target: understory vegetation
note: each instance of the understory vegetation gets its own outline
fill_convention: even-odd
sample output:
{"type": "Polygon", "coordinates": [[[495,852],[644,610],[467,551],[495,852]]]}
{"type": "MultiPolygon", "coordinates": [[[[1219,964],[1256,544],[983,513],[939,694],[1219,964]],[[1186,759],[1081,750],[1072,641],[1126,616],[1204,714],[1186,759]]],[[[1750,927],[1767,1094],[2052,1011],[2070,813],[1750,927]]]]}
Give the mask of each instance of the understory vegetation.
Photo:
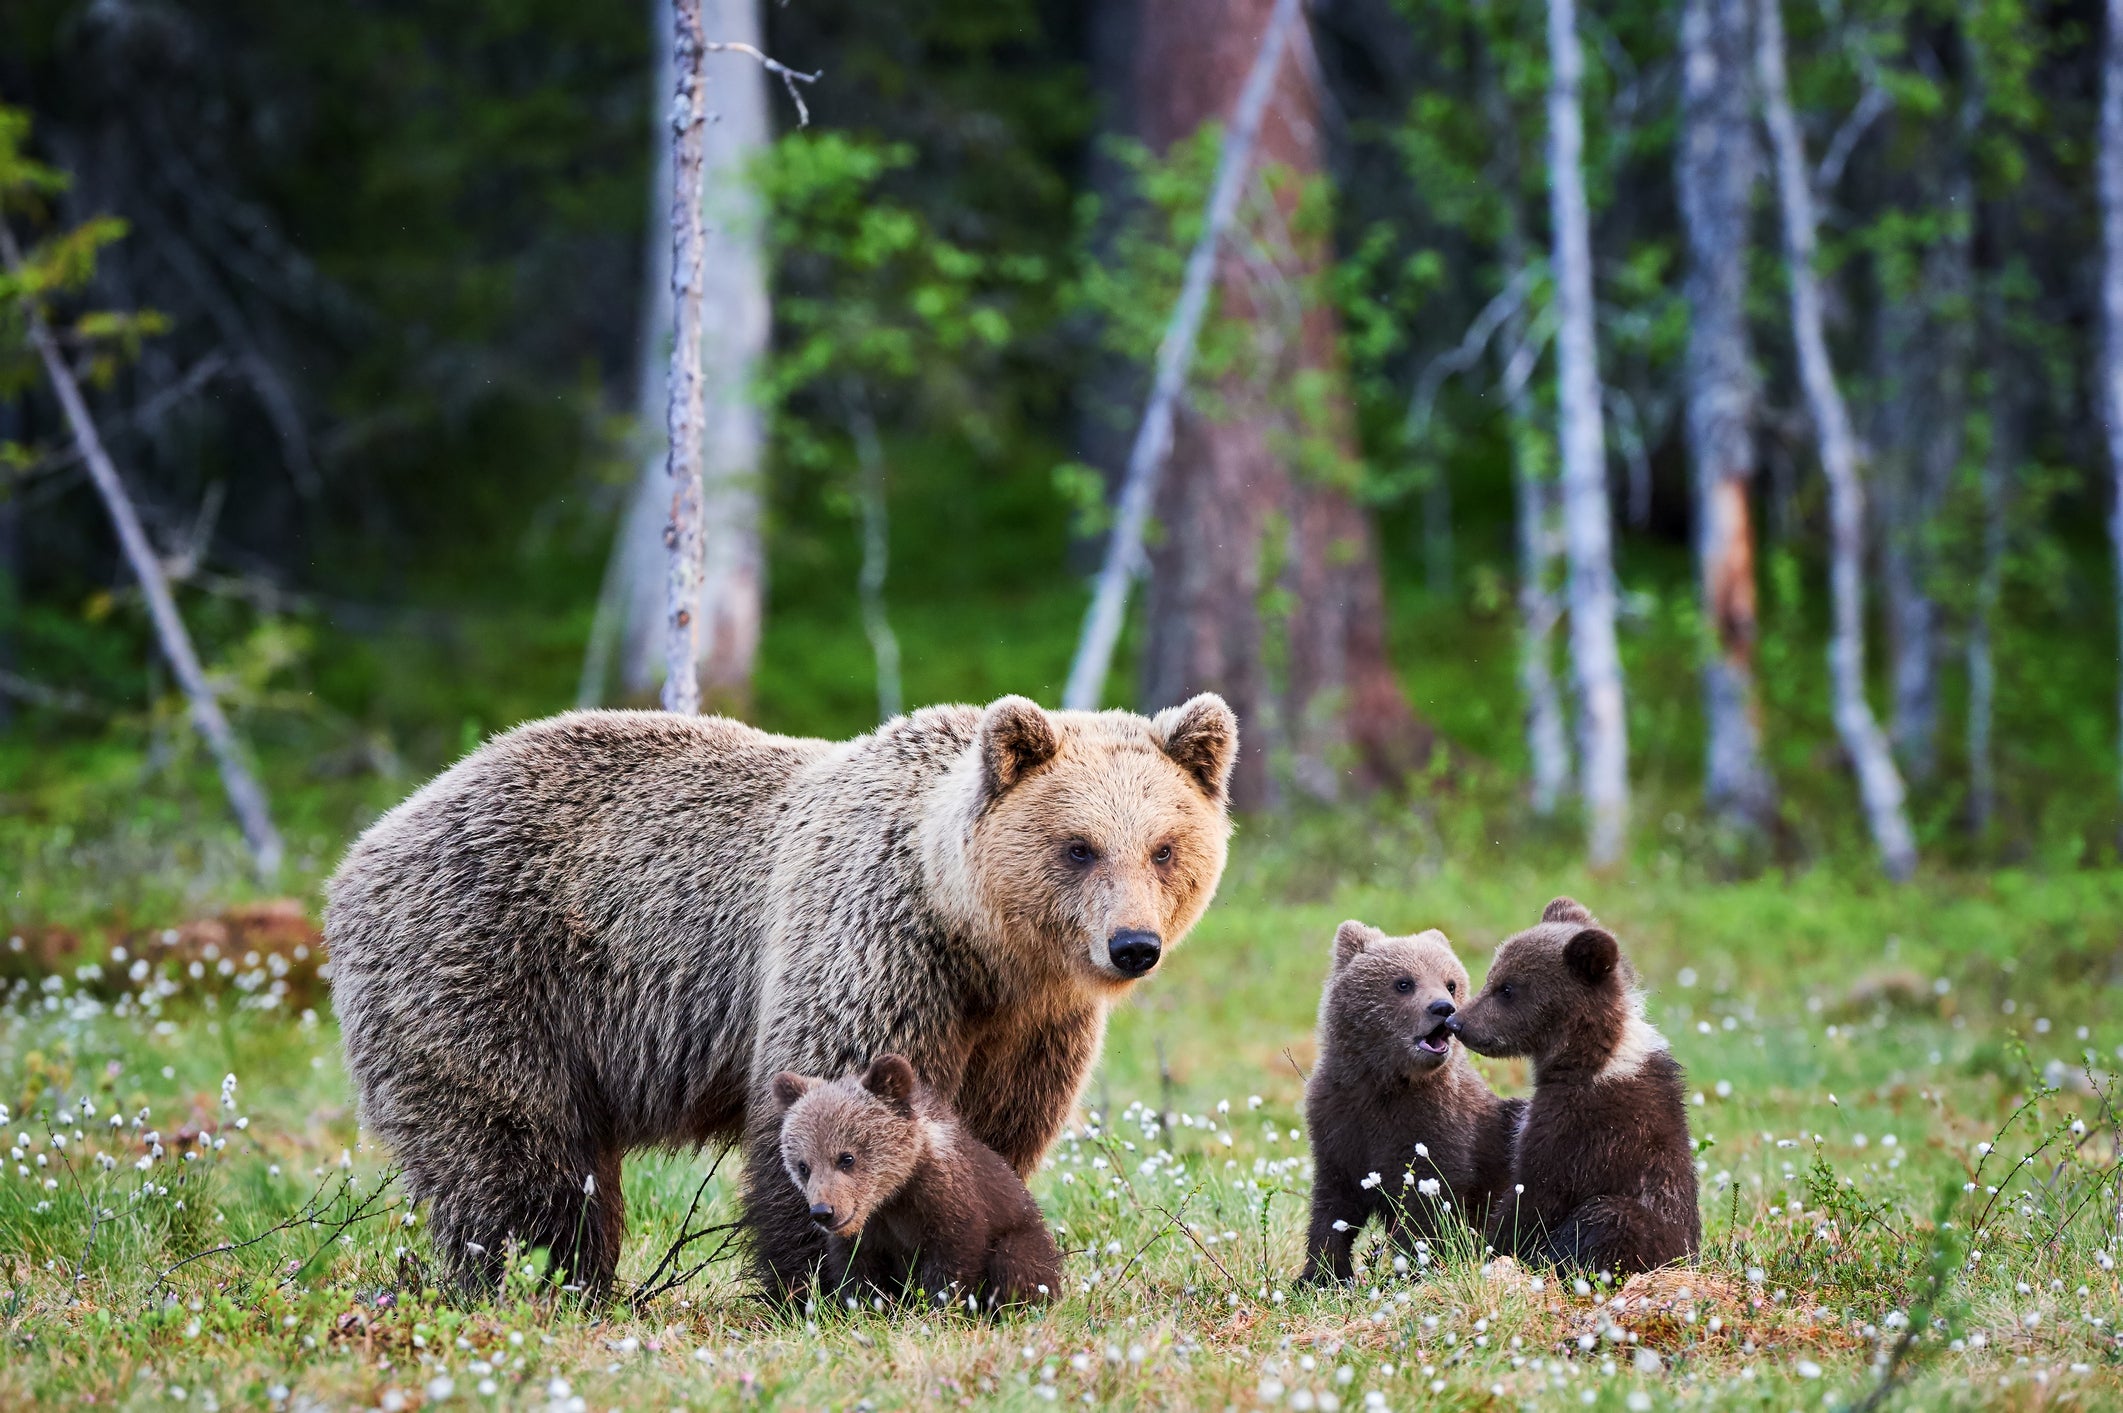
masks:
{"type": "MultiPolygon", "coordinates": [[[[1902,1407],[2109,1405],[2118,1395],[2123,1120],[2111,1101],[2123,1058],[2123,1010],[2114,1002],[2123,873],[1934,875],[1917,891],[1825,866],[1713,886],[1676,851],[1648,860],[1627,885],[1602,884],[1536,844],[1485,857],[1466,839],[1382,810],[1242,827],[1224,896],[1192,940],[1118,1014],[1080,1115],[1033,1185],[1068,1254],[1068,1290],[1051,1310],[983,1320],[961,1310],[773,1309],[753,1296],[725,1226],[736,1214],[735,1166],[704,1154],[640,1155],[629,1163],[623,1288],[649,1297],[588,1311],[538,1279],[540,1254],[524,1253],[502,1298],[466,1306],[435,1291],[419,1214],[359,1130],[327,1003],[328,972],[304,904],[249,901],[162,925],[35,926],[7,938],[0,1060],[9,1155],[0,1190],[0,1403],[154,1407],[686,1406],[897,1407],[1078,1402],[1238,1408],[1859,1407],[1886,1385],[1902,1407]],[[1442,926],[1480,972],[1488,949],[1560,890],[1585,896],[1623,936],[1689,1079],[1706,1231],[1700,1262],[1611,1288],[1493,1263],[1469,1241],[1440,1243],[1401,1261],[1371,1238],[1354,1288],[1317,1293],[1296,1286],[1309,1185],[1299,1097],[1333,924],[1351,914],[1397,929],[1442,926]]],[[[1524,1088],[1522,1065],[1488,1066],[1500,1088],[1524,1088]]]]}

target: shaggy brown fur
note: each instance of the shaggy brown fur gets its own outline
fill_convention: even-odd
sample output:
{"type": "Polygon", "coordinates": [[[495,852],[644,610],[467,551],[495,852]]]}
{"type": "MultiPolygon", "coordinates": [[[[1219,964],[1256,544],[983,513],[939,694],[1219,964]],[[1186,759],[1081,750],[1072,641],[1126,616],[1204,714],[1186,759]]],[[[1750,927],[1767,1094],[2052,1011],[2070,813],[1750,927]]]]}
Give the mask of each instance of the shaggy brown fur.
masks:
{"type": "Polygon", "coordinates": [[[631,1148],[744,1138],[754,1253],[773,1290],[803,1289],[824,1243],[781,1171],[773,1073],[841,1074],[888,1050],[905,1054],[974,1135],[1026,1175],[1061,1128],[1100,1045],[1107,1007],[1197,922],[1221,878],[1228,828],[1223,801],[1237,724],[1222,700],[1207,695],[1148,719],[1126,713],[1048,713],[1023,698],[921,710],[846,744],[775,737],[728,720],[641,712],[579,712],[528,725],[486,744],[383,818],[355,844],[330,885],[326,925],[336,1003],[365,1121],[404,1165],[413,1193],[430,1201],[433,1239],[460,1286],[491,1287],[506,1241],[543,1248],[593,1292],[609,1288],[623,1234],[620,1157],[631,1148]]]}
{"type": "Polygon", "coordinates": [[[1624,1275],[1693,1257],[1701,1241],[1696,1176],[1685,1108],[1684,1077],[1660,1034],[1644,1020],[1635,975],[1612,936],[1576,901],[1560,897],[1549,904],[1540,923],[1499,945],[1479,996],[1453,1019],[1452,1027],[1469,1048],[1486,1055],[1531,1055],[1535,1090],[1513,1150],[1513,1181],[1523,1192],[1501,1204],[1491,1223],[1490,1241],[1497,1249],[1532,1260],[1624,1275]]]}
{"type": "Polygon", "coordinates": [[[771,1082],[783,1115],[779,1152],[785,1172],[807,1201],[811,1218],[826,1235],[826,1253],[820,1275],[827,1290],[852,1299],[851,1289],[893,1297],[916,1293],[936,1303],[970,1300],[979,1308],[1046,1302],[1060,1289],[1062,1257],[1022,1179],[997,1153],[965,1132],[950,1109],[922,1084],[904,1056],[880,1056],[863,1074],[829,1082],[784,1071],[771,1082]]]}
{"type": "Polygon", "coordinates": [[[1353,919],[1340,924],[1317,1026],[1319,1060],[1306,1088],[1306,1113],[1315,1166],[1312,1213],[1303,1280],[1350,1279],[1353,1247],[1365,1223],[1376,1215],[1397,1244],[1438,1235],[1448,1209],[1480,1231],[1509,1180],[1510,1136],[1526,1103],[1496,1097],[1451,1036],[1446,1022],[1470,995],[1467,973],[1440,931],[1395,938],[1353,919]]]}

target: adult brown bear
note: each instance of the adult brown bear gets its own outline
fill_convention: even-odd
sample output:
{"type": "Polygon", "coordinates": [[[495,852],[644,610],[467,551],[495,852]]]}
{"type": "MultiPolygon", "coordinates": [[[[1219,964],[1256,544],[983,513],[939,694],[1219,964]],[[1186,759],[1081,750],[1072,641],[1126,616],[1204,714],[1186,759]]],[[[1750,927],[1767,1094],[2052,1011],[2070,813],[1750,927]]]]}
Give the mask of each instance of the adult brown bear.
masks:
{"type": "Polygon", "coordinates": [[[336,1006],[365,1122],[405,1168],[410,1192],[431,1202],[431,1236],[456,1285],[490,1289],[507,1244],[543,1249],[592,1293],[609,1291],[623,1238],[622,1154],[643,1145],[688,1146],[743,1136],[756,1261],[770,1288],[791,1294],[807,1283],[823,1246],[805,1204],[780,1170],[774,1073],[843,1074],[890,1050],[905,1055],[972,1133],[1028,1176],[1064,1123],[1097,1054],[1109,1006],[1192,928],[1210,901],[1224,866],[1237,721],[1223,700],[1207,694],[1159,714],[1046,712],[1025,698],[923,709],[846,743],[776,737],[729,720],[643,712],[572,712],[499,736],[425,786],[361,836],[330,884],[326,920],[336,1006]]]}

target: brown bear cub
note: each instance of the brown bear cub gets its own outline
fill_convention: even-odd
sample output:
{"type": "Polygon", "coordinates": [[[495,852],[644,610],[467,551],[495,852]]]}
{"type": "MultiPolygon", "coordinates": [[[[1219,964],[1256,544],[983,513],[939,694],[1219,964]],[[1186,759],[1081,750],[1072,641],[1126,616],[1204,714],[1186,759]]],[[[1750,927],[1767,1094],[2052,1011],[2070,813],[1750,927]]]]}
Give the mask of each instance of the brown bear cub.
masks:
{"type": "Polygon", "coordinates": [[[1692,1258],[1700,1243],[1697,1179],[1685,1109],[1684,1076],[1659,1032],[1646,1021],[1636,977],[1613,936],[1573,899],[1557,898],[1544,911],[1541,923],[1502,942],[1492,960],[1482,992],[1452,1019],[1451,1027],[1468,1049],[1490,1056],[1531,1056],[1534,1090],[1513,1150],[1515,1192],[1491,1217],[1489,1240],[1496,1249],[1528,1260],[1622,1275],[1692,1258]]]}
{"type": "Polygon", "coordinates": [[[895,1297],[916,1288],[934,1302],[971,1300],[980,1308],[1044,1302],[1059,1292],[1063,1259],[1030,1192],[1009,1163],[965,1131],[954,1113],[922,1083],[905,1056],[881,1055],[861,1074],[829,1082],[782,1071],[771,1082],[784,1114],[779,1149],[788,1176],[803,1193],[827,1247],[821,1274],[825,1289],[845,1296],[851,1287],[895,1297]]]}
{"type": "Polygon", "coordinates": [[[1345,921],[1336,931],[1333,960],[1319,1011],[1317,1068],[1306,1086],[1306,1111],[1315,1167],[1312,1214],[1303,1280],[1350,1279],[1354,1244],[1367,1221],[1376,1215],[1397,1245],[1439,1235],[1448,1209],[1479,1232],[1509,1181],[1511,1132],[1527,1105],[1495,1096],[1455,1041],[1447,1023],[1470,992],[1468,976],[1443,934],[1435,930],[1395,938],[1361,922],[1345,921]]]}

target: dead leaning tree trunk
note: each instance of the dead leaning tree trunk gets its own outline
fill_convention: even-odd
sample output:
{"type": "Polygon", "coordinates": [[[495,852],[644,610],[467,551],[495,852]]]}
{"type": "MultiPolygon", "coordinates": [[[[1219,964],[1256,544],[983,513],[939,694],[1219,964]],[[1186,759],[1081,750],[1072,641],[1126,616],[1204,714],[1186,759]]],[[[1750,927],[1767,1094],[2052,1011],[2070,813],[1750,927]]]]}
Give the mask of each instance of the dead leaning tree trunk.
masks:
{"type": "Polygon", "coordinates": [[[1615,625],[1617,591],[1612,559],[1612,534],[1598,370],[1588,208],[1583,177],[1582,56],[1574,0],[1548,0],[1548,31],[1551,77],[1548,95],[1550,185],[1557,309],[1558,402],[1562,510],[1569,567],[1568,596],[1572,658],[1579,698],[1582,795],[1587,813],[1588,859],[1597,868],[1620,861],[1626,842],[1629,801],[1625,702],[1615,625]]]}
{"type": "Polygon", "coordinates": [[[1706,722],[1705,804],[1727,828],[1759,836],[1774,810],[1773,788],[1762,758],[1760,701],[1754,671],[1757,619],[1754,538],[1749,493],[1757,459],[1752,424],[1754,393],[1746,314],[1749,215],[1758,159],[1751,118],[1747,0],[1685,0],[1681,15],[1682,120],[1676,176],[1688,252],[1689,342],[1686,367],[1688,443],[1694,465],[1701,610],[1713,641],[1701,672],[1706,722]]]}
{"type": "Polygon", "coordinates": [[[1865,695],[1863,576],[1864,512],[1857,443],[1828,353],[1815,266],[1816,221],[1802,141],[1789,98],[1779,0],[1760,0],[1757,35],[1757,67],[1774,155],[1789,286],[1792,325],[1801,377],[1830,494],[1833,633],[1829,653],[1834,719],[1857,778],[1870,829],[1890,878],[1905,880],[1915,872],[1916,850],[1906,814],[1903,781],[1865,695]]]}
{"type": "Polygon", "coordinates": [[[1252,163],[1252,152],[1284,52],[1301,10],[1300,0],[1278,0],[1223,139],[1202,230],[1185,267],[1181,293],[1158,349],[1154,385],[1131,451],[1115,519],[1062,697],[1065,709],[1096,710],[1101,703],[1113,653],[1123,625],[1129,588],[1146,566],[1144,535],[1162,471],[1172,444],[1176,405],[1191,369],[1216,270],[1218,252],[1236,212],[1252,163]]]}
{"type": "MultiPolygon", "coordinates": [[[[2123,632],[2123,0],[2106,0],[2102,58],[2102,91],[2098,164],[2103,236],[2102,301],[2103,369],[2102,406],[2113,480],[2110,528],[2115,564],[2119,632],[2123,632]]],[[[2123,682],[2118,685],[2118,728],[2123,732],[2123,682]]]]}
{"type": "MultiPolygon", "coordinates": [[[[187,698],[192,721],[213,754],[229,801],[261,876],[275,876],[284,857],[284,845],[273,823],[265,794],[246,763],[244,753],[213,692],[174,601],[160,563],[104,445],[86,403],[41,310],[30,302],[26,307],[28,333],[65,414],[79,454],[110,515],[129,564],[142,589],[161,648],[187,698]]],[[[23,264],[11,231],[0,224],[0,252],[11,275],[22,275],[23,264]]]]}

